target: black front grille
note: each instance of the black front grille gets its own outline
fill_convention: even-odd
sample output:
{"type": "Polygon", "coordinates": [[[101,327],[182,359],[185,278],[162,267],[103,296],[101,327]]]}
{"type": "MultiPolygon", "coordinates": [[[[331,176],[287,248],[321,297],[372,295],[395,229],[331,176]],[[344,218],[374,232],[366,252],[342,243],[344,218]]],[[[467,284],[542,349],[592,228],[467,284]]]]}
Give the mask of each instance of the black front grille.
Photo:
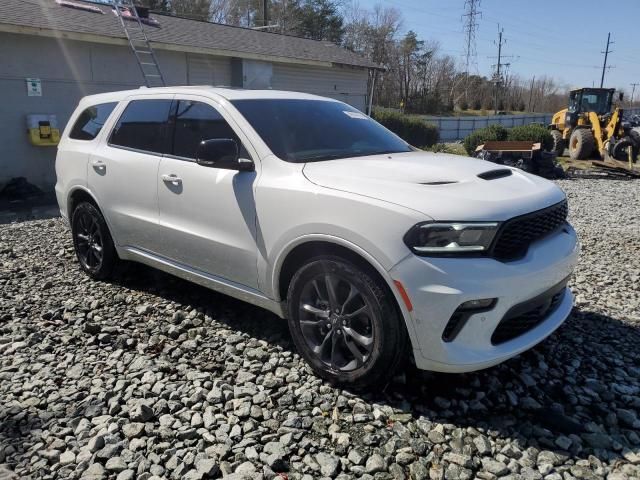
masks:
{"type": "Polygon", "coordinates": [[[491,338],[492,343],[495,345],[511,340],[527,332],[540,324],[553,313],[554,313],[560,304],[566,292],[566,285],[568,278],[561,282],[534,299],[512,307],[505,315],[496,328],[491,338]]]}
{"type": "Polygon", "coordinates": [[[528,248],[531,243],[544,237],[565,224],[568,213],[567,201],[565,200],[559,203],[547,208],[528,214],[511,219],[504,223],[497,235],[492,250],[492,257],[505,261],[520,258],[526,254],[528,248]]]}

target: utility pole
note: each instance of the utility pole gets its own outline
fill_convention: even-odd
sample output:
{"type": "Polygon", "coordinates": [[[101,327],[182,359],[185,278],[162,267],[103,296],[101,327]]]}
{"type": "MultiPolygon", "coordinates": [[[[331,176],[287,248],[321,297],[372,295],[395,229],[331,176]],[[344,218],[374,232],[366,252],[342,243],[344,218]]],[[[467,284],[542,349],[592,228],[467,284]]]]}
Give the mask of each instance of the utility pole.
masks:
{"type": "Polygon", "coordinates": [[[506,67],[510,66],[510,63],[502,63],[502,59],[507,57],[502,55],[502,47],[504,43],[506,43],[503,39],[503,33],[504,29],[501,29],[498,24],[498,40],[497,44],[498,48],[497,64],[495,64],[496,68],[496,72],[494,78],[495,87],[494,90],[494,114],[497,114],[498,110],[498,106],[499,90],[502,82],[501,73],[501,67],[506,67]]]}
{"type": "Polygon", "coordinates": [[[611,44],[616,42],[610,42],[610,31],[608,34],[606,48],[604,52],[600,52],[604,54],[604,60],[601,79],[600,86],[600,88],[603,88],[604,80],[605,76],[605,72],[607,68],[607,62],[608,54],[613,52],[609,50],[610,43],[611,44]]]}
{"type": "Polygon", "coordinates": [[[268,26],[268,0],[263,0],[263,26],[268,26]]]}
{"type": "Polygon", "coordinates": [[[636,86],[640,85],[639,83],[631,83],[630,85],[632,86],[632,90],[630,102],[630,107],[633,107],[634,94],[635,92],[636,86]]]}
{"type": "Polygon", "coordinates": [[[465,0],[465,12],[462,16],[464,23],[465,38],[466,42],[465,49],[465,72],[466,76],[465,83],[465,101],[468,102],[469,71],[472,60],[475,64],[476,50],[476,44],[475,42],[476,30],[479,24],[476,20],[479,16],[481,18],[482,14],[478,9],[481,2],[480,0],[465,0]]]}

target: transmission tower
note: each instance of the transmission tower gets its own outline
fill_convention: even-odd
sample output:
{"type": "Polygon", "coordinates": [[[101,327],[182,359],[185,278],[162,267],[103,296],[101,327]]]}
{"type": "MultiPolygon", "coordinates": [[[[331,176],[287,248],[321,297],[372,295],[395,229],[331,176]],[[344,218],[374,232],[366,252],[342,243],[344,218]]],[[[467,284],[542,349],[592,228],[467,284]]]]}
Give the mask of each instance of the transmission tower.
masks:
{"type": "Polygon", "coordinates": [[[469,84],[469,75],[471,64],[476,64],[476,31],[479,25],[477,19],[482,17],[482,14],[479,10],[481,0],[465,0],[465,13],[462,17],[464,23],[465,43],[465,48],[464,52],[465,60],[465,101],[468,101],[467,95],[469,84]]]}

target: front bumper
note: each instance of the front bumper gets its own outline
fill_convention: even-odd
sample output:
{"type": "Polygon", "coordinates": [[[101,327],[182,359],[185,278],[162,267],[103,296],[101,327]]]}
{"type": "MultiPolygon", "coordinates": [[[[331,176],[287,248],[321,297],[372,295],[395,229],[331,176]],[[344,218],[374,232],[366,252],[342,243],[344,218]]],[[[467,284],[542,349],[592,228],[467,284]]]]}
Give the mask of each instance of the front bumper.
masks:
{"type": "Polygon", "coordinates": [[[513,307],[539,296],[571,274],[578,260],[579,244],[574,230],[569,224],[551,235],[531,244],[525,257],[513,262],[502,262],[489,258],[443,258],[408,256],[391,269],[390,276],[403,284],[413,305],[408,324],[412,331],[414,355],[417,367],[426,370],[449,372],[464,372],[490,367],[531,348],[549,335],[563,323],[570,313],[573,305],[573,296],[568,288],[552,312],[542,321],[515,338],[496,344],[492,343],[492,336],[501,320],[513,307]],[[472,314],[450,342],[443,340],[443,333],[448,322],[458,307],[468,300],[497,298],[493,309],[472,314]]]}

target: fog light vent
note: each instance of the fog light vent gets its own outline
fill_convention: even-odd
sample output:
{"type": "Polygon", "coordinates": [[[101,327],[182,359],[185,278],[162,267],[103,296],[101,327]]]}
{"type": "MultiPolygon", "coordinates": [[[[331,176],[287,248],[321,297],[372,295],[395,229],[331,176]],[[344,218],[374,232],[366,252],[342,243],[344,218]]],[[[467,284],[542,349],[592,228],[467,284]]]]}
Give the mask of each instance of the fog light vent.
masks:
{"type": "Polygon", "coordinates": [[[495,300],[493,297],[488,299],[482,299],[472,300],[465,302],[458,307],[458,310],[474,310],[488,308],[492,306],[495,300]]]}
{"type": "Polygon", "coordinates": [[[496,300],[494,297],[489,299],[482,299],[472,300],[462,303],[455,311],[448,322],[442,334],[443,341],[448,342],[452,342],[473,314],[490,310],[495,306],[496,300]]]}

